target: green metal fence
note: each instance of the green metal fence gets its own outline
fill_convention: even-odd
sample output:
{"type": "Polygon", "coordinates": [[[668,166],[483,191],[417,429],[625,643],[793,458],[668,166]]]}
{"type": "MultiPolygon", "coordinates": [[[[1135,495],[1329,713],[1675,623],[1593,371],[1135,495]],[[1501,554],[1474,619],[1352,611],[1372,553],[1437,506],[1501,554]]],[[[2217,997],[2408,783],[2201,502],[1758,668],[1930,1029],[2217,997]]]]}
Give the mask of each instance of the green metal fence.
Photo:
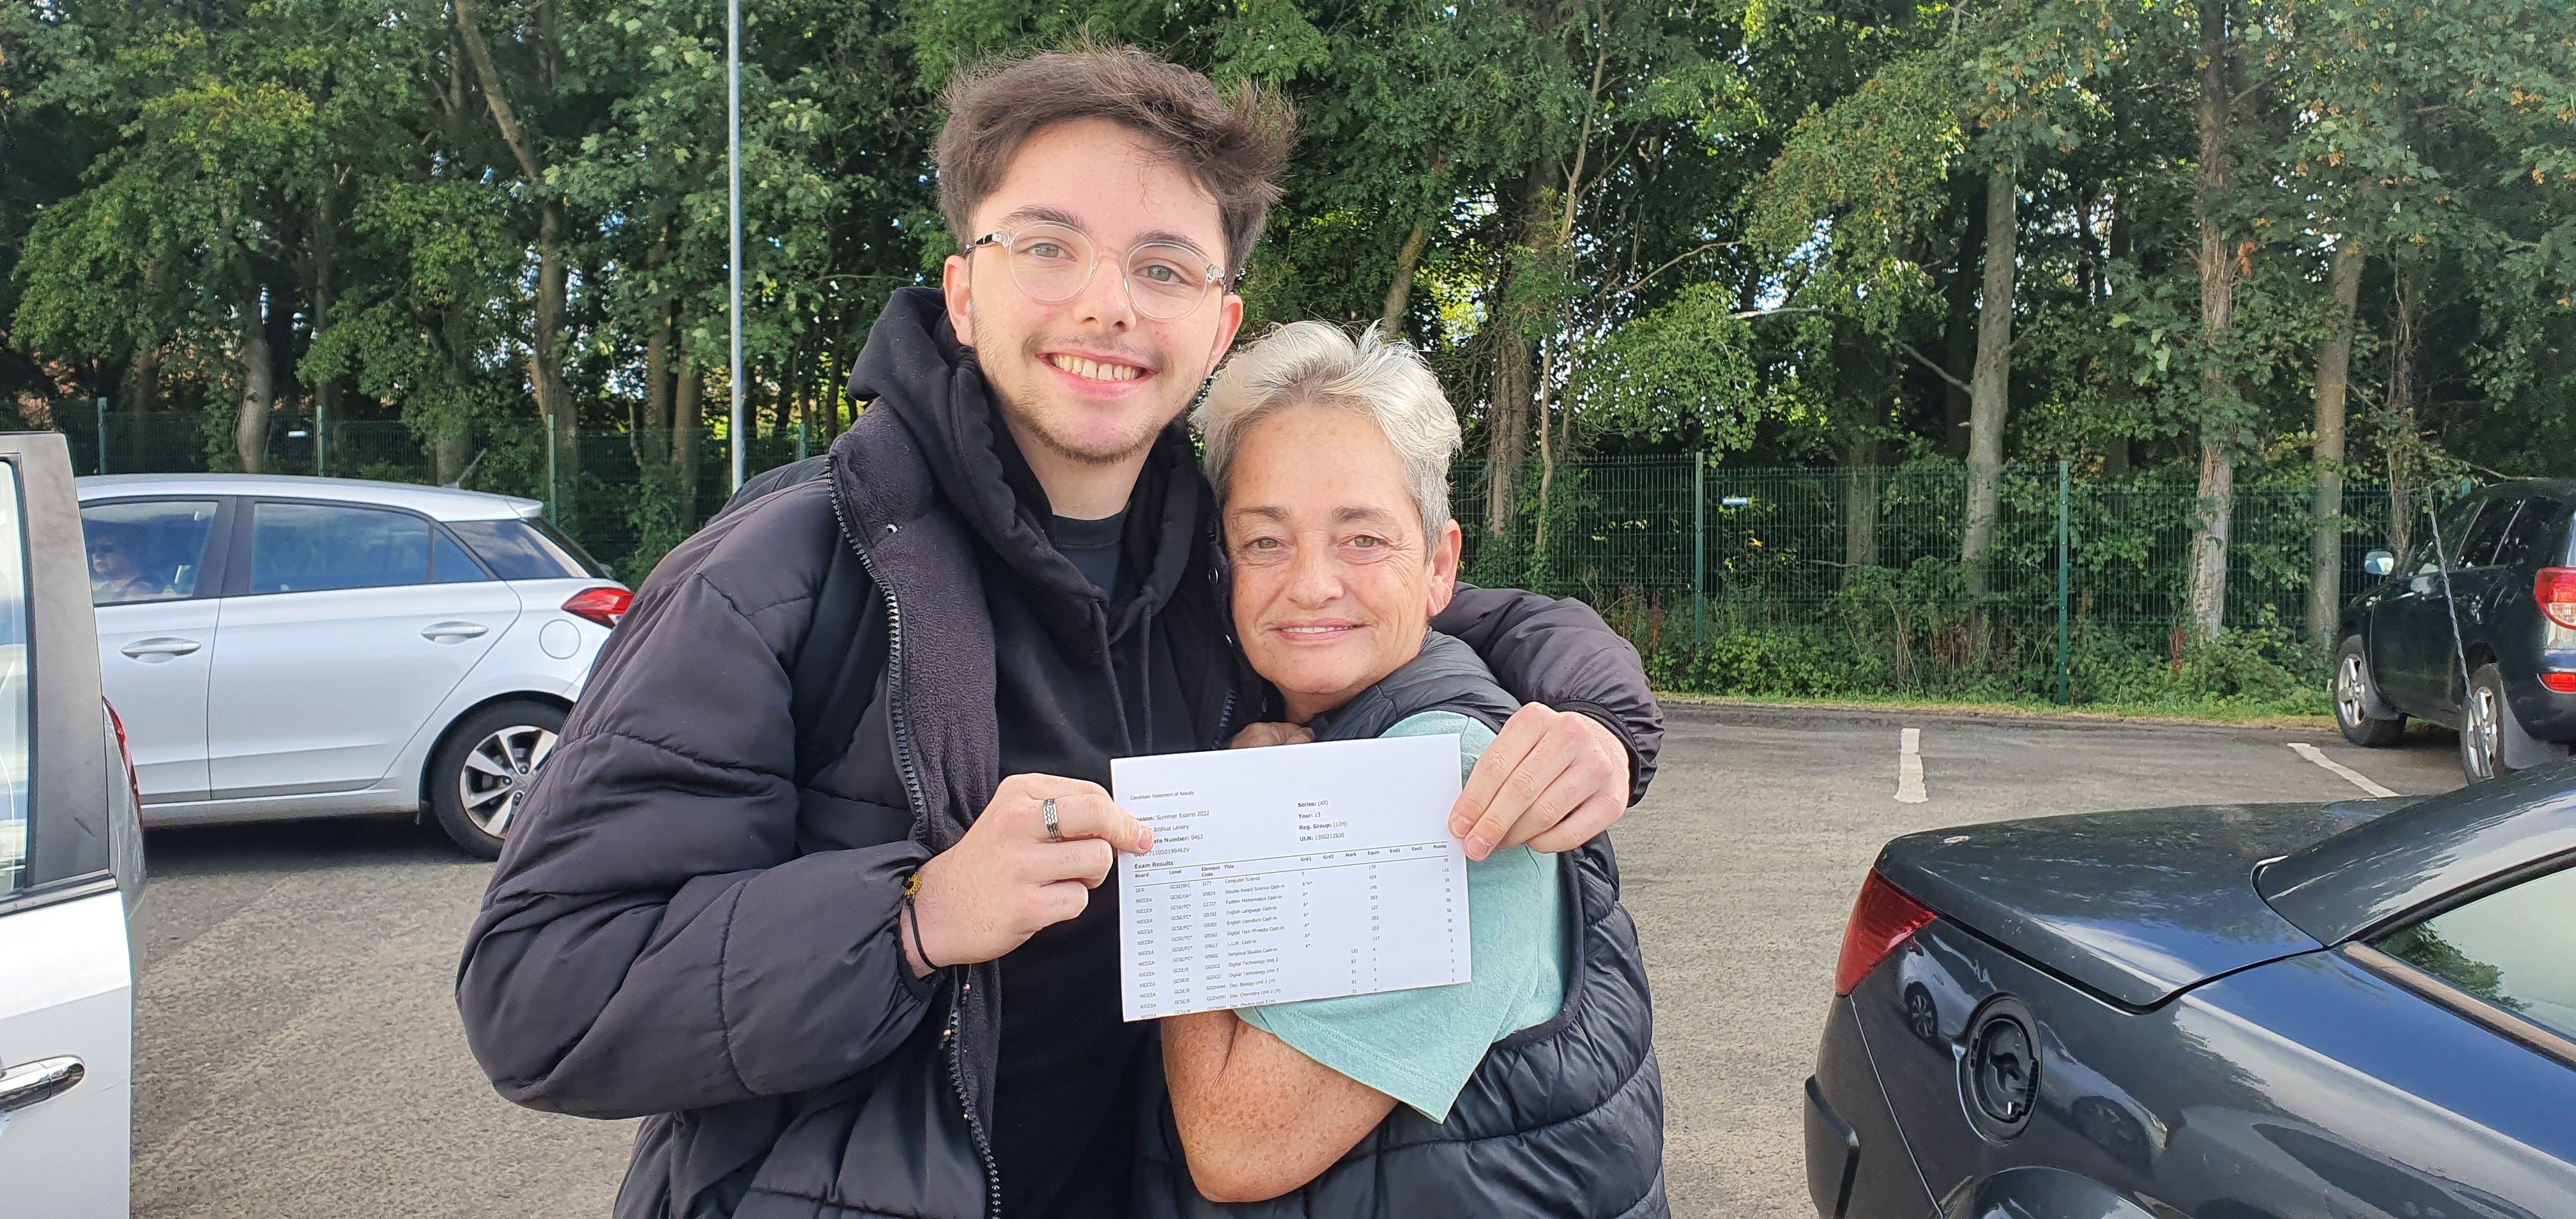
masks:
{"type": "MultiPolygon", "coordinates": [[[[1863,470],[1737,468],[1682,453],[1595,459],[1561,467],[1541,512],[1532,479],[1510,528],[1498,538],[1486,532],[1480,466],[1462,462],[1454,508],[1468,535],[1470,573],[1587,599],[1650,651],[1704,646],[1729,631],[1845,629],[1873,598],[1885,599],[1900,634],[1906,598],[1947,597],[1974,606],[1987,647],[2018,651],[2015,663],[2062,668],[2069,637],[2109,631],[2150,649],[2176,637],[2187,612],[2186,564],[2198,493],[2191,482],[2152,474],[2107,481],[2049,465],[2008,466],[2002,478],[1997,531],[1977,595],[1932,586],[1967,578],[1957,564],[1965,525],[1966,473],[1959,463],[1937,459],[1863,470]]],[[[726,500],[730,482],[727,444],[717,429],[698,434],[694,463],[671,432],[586,432],[565,452],[535,428],[433,444],[400,422],[350,420],[317,429],[308,418],[280,417],[270,431],[269,471],[462,485],[542,500],[565,529],[631,580],[726,500]]],[[[2311,566],[2313,490],[2304,480],[2257,478],[2236,490],[2226,617],[2231,628],[2303,621],[2311,566]]],[[[233,465],[231,436],[195,415],[69,414],[62,419],[82,473],[194,471],[233,465]]],[[[2343,589],[2362,587],[2361,556],[2390,537],[2387,490],[2360,484],[2344,489],[2343,589]]],[[[757,473],[821,448],[823,439],[774,428],[751,435],[746,469],[757,473]]]]}
{"type": "MultiPolygon", "coordinates": [[[[1733,468],[1678,454],[1598,460],[1560,470],[1550,522],[1555,532],[1533,560],[1545,584],[1598,601],[1638,593],[1699,593],[1734,617],[1747,613],[1779,615],[1782,622],[1810,620],[1863,566],[1903,570],[1922,558],[1958,559],[1965,529],[1966,473],[1961,464],[1935,460],[1865,470],[1733,468]]],[[[2071,613],[2126,628],[2168,629],[2182,618],[2186,584],[2184,567],[2197,506],[2195,485],[2145,478],[2106,482],[2074,475],[2055,465],[2007,466],[2001,485],[1997,536],[1988,561],[1988,592],[2008,604],[2055,602],[2060,532],[2064,523],[2071,613]]],[[[2312,543],[2314,486],[2302,482],[2240,487],[2235,494],[2228,614],[2231,625],[2252,625],[2268,610],[2287,623],[2303,617],[2312,543]]],[[[2387,490],[2377,485],[2348,485],[2343,492],[2345,584],[2352,588],[2366,552],[2385,543],[2389,522],[2387,490]]],[[[1482,498],[1463,488],[1457,506],[1472,535],[1481,534],[1482,498]]],[[[1522,526],[1523,546],[1539,547],[1535,527],[1522,526]]]]}
{"type": "MultiPolygon", "coordinates": [[[[1971,607],[1990,635],[1984,646],[2021,650],[2032,663],[2047,663],[2061,699],[2069,637],[2117,635],[2143,650],[2179,650],[2188,610],[2187,561],[2199,503],[2194,483],[2150,475],[2114,480],[2084,477],[2060,465],[2011,465],[2002,475],[1996,536],[1982,568],[1983,594],[1969,590],[1959,561],[1966,522],[1966,470],[1959,462],[1932,460],[1863,470],[1730,468],[1687,453],[1592,460],[1560,469],[1542,512],[1533,493],[1509,534],[1487,535],[1481,497],[1462,487],[1457,508],[1470,540],[1469,571],[1589,600],[1650,650],[1690,644],[1695,652],[1719,633],[1842,626],[1870,600],[1939,599],[1946,579],[1950,605],[1971,607]]],[[[2225,618],[2228,627],[2296,629],[2305,620],[2313,549],[2314,486],[2303,478],[2252,481],[2235,492],[2225,618]]],[[[2390,499],[2382,485],[2344,487],[2340,579],[2345,595],[2363,586],[2362,557],[2390,539],[2390,499]]]]}

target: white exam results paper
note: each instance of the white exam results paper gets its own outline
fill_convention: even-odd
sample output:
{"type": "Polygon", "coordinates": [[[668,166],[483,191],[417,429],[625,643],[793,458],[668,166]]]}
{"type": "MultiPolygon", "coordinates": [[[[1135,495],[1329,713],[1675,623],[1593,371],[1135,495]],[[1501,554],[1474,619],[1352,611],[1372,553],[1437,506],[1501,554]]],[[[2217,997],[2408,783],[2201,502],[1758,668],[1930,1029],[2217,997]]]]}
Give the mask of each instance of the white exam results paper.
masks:
{"type": "Polygon", "coordinates": [[[1456,735],[1372,739],[1116,759],[1111,762],[1113,797],[1154,833],[1150,854],[1118,857],[1123,1018],[1134,1021],[1189,1013],[1467,982],[1471,977],[1464,847],[1447,832],[1448,815],[1460,791],[1460,753],[1456,735]]]}

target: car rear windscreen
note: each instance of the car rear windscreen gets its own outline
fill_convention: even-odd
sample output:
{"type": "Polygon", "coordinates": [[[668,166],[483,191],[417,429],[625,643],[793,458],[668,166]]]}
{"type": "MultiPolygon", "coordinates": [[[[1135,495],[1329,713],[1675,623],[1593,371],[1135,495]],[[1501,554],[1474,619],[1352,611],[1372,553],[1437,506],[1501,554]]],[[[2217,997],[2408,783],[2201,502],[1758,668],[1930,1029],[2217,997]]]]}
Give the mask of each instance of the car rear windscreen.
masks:
{"type": "Polygon", "coordinates": [[[581,578],[610,578],[609,572],[572,541],[541,520],[454,520],[446,523],[501,580],[581,578]]]}

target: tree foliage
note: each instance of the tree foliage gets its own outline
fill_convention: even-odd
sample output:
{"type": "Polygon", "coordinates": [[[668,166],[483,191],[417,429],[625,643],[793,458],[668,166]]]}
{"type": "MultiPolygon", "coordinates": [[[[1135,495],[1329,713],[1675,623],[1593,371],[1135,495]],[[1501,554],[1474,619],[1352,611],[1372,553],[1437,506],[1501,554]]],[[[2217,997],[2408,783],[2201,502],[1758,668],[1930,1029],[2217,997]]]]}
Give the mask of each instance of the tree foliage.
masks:
{"type": "MultiPolygon", "coordinates": [[[[829,436],[857,410],[838,387],[877,307],[953,247],[930,198],[937,91],[967,62],[1085,40],[1136,43],[1226,79],[1259,78],[1297,102],[1305,137],[1244,290],[1259,324],[1305,317],[1387,324],[1430,352],[1467,424],[1492,539],[1547,519],[1555,470],[1576,454],[1694,448],[1748,462],[1879,468],[1913,456],[1974,453],[2072,461],[2107,478],[2221,462],[2253,479],[2325,463],[2377,478],[2576,472],[2576,12],[2557,0],[2007,0],[1901,5],[1869,0],[1731,0],[1679,7],[1624,0],[1184,0],[1144,6],[1124,0],[744,0],[745,395],[756,437],[829,436]],[[2352,404],[2348,444],[2317,385],[2339,340],[2352,404]],[[2359,260],[2346,311],[2334,274],[2342,250],[2359,260]],[[2221,142],[2205,144],[2201,100],[2217,100],[2221,142]]],[[[256,464],[269,417],[400,420],[435,454],[435,476],[548,495],[571,524],[617,520],[665,546],[700,517],[710,427],[727,399],[724,9],[698,0],[12,0],[0,22],[0,400],[40,427],[97,398],[201,428],[218,464],[256,464]],[[632,479],[548,478],[548,454],[608,436],[632,455],[632,479]]],[[[1854,519],[1852,559],[1868,565],[1868,531],[1854,519]]]]}

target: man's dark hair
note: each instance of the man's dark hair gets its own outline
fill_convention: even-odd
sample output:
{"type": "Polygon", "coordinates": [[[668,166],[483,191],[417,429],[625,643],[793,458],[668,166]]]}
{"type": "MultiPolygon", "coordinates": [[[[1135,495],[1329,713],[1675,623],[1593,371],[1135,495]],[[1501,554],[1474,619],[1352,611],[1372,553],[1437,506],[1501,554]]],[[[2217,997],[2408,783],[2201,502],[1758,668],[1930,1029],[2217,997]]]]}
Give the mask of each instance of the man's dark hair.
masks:
{"type": "Polygon", "coordinates": [[[940,208],[961,246],[981,235],[969,232],[970,212],[996,189],[1027,138],[1050,125],[1085,119],[1102,119],[1135,132],[1160,149],[1218,203],[1227,248],[1223,256],[1229,273],[1240,273],[1280,192],[1278,181],[1294,138],[1294,109],[1273,91],[1245,80],[1222,92],[1205,76],[1132,47],[1081,46],[1013,61],[990,62],[959,74],[943,95],[948,114],[935,148],[940,208]]]}

